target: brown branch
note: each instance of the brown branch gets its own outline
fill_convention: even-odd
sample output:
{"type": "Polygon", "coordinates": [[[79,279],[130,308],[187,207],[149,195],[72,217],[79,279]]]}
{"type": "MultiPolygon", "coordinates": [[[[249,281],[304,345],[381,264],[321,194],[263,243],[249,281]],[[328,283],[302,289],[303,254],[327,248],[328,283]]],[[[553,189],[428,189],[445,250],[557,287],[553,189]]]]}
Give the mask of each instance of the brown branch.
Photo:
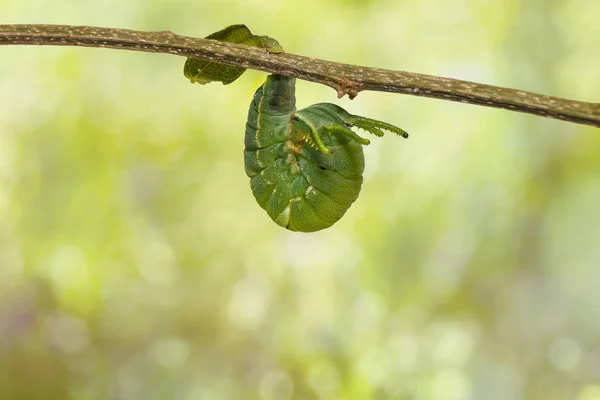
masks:
{"type": "Polygon", "coordinates": [[[81,26],[55,25],[0,25],[0,45],[46,45],[100,47],[148,52],[166,53],[187,57],[201,58],[229,65],[239,66],[298,78],[327,85],[335,89],[340,97],[347,94],[352,99],[361,91],[368,90],[401,93],[499,108],[600,127],[600,104],[563,99],[524,91],[447,78],[400,71],[395,71],[330,62],[291,54],[269,54],[265,50],[251,47],[177,35],[169,31],[151,32],[81,26]]]}

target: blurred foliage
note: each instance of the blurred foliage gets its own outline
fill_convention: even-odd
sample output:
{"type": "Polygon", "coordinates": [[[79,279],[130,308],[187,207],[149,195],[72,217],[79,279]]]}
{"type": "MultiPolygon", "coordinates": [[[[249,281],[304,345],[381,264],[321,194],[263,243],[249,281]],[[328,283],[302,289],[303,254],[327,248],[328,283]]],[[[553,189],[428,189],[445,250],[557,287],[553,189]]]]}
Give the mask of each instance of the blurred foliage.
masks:
{"type": "MultiPolygon", "coordinates": [[[[266,74],[251,70],[229,87],[191,85],[182,72],[184,58],[100,49],[2,46],[0,68],[0,398],[5,399],[499,399],[600,399],[600,140],[597,129],[498,110],[393,94],[363,93],[353,101],[337,99],[332,89],[305,82],[298,82],[298,107],[324,101],[335,102],[351,112],[400,125],[412,134],[407,142],[388,135],[366,147],[366,179],[358,201],[335,227],[315,234],[290,233],[274,224],[253,199],[243,167],[243,138],[247,107],[266,74]]],[[[0,0],[1,23],[55,23],[172,31],[201,38],[234,22],[275,38],[291,53],[356,64],[448,76],[596,102],[600,77],[600,3],[594,0],[418,1],[403,0],[271,2],[260,0],[63,2],[0,0]]]]}

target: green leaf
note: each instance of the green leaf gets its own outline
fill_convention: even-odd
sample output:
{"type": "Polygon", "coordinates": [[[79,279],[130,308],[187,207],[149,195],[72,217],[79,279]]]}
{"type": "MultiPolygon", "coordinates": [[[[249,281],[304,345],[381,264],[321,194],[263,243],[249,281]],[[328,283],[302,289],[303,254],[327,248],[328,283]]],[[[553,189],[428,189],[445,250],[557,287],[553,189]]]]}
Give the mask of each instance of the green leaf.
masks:
{"type": "MultiPolygon", "coordinates": [[[[187,58],[184,68],[184,75],[193,83],[206,84],[215,81],[219,81],[226,85],[233,82],[243,74],[246,69],[241,67],[229,66],[213,62],[194,58],[187,58]]],[[[255,47],[263,48],[272,53],[280,53],[284,52],[282,46],[274,39],[267,36],[256,36],[244,25],[233,25],[207,36],[206,39],[209,39],[232,43],[248,45],[255,47]]]]}

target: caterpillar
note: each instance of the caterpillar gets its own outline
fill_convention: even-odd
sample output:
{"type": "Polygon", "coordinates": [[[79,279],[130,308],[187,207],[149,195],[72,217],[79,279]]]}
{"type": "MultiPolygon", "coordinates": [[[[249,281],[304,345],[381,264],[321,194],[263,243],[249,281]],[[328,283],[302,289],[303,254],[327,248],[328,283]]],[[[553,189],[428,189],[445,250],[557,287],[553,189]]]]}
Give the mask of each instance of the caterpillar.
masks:
{"type": "MultiPolygon", "coordinates": [[[[396,126],[380,121],[351,114],[335,104],[327,103],[315,104],[300,110],[296,110],[295,87],[295,78],[273,74],[256,90],[249,109],[245,132],[244,164],[254,198],[275,223],[291,231],[312,232],[330,227],[342,217],[358,197],[363,181],[364,162],[363,145],[368,145],[370,141],[358,135],[350,128],[357,127],[378,136],[383,136],[385,131],[393,132],[405,138],[409,135],[396,126]]],[[[226,84],[236,79],[244,72],[244,68],[230,67],[199,60],[188,59],[184,68],[185,75],[193,82],[204,83],[220,81],[226,84]]],[[[281,47],[273,38],[254,36],[244,25],[236,25],[213,34],[209,38],[240,43],[245,42],[275,52],[283,52],[281,47]]]]}
{"type": "Polygon", "coordinates": [[[392,125],[379,121],[350,114],[340,107],[329,103],[319,103],[297,111],[295,105],[295,78],[278,75],[269,75],[265,83],[256,91],[249,110],[246,128],[244,158],[246,174],[250,177],[251,189],[258,203],[278,225],[293,231],[311,232],[330,227],[341,218],[357,198],[363,181],[364,157],[362,146],[371,143],[350,129],[355,126],[381,137],[385,129],[407,138],[407,133],[392,125]]]}

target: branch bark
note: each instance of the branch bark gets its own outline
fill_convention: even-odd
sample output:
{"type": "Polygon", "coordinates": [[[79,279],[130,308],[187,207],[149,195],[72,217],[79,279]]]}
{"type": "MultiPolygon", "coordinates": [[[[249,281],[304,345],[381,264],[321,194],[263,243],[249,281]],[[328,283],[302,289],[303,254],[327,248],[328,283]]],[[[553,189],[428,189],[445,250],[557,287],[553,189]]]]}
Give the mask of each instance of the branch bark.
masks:
{"type": "Polygon", "coordinates": [[[150,32],[83,26],[57,25],[0,25],[0,45],[44,45],[98,47],[159,53],[166,53],[186,57],[201,58],[224,64],[244,67],[320,83],[334,88],[340,97],[347,95],[352,99],[361,91],[367,90],[400,93],[441,99],[504,109],[577,123],[600,127],[600,103],[581,102],[512,89],[454,79],[407,72],[372,68],[332,62],[290,54],[271,54],[262,49],[240,45],[177,35],[169,31],[150,32]]]}

